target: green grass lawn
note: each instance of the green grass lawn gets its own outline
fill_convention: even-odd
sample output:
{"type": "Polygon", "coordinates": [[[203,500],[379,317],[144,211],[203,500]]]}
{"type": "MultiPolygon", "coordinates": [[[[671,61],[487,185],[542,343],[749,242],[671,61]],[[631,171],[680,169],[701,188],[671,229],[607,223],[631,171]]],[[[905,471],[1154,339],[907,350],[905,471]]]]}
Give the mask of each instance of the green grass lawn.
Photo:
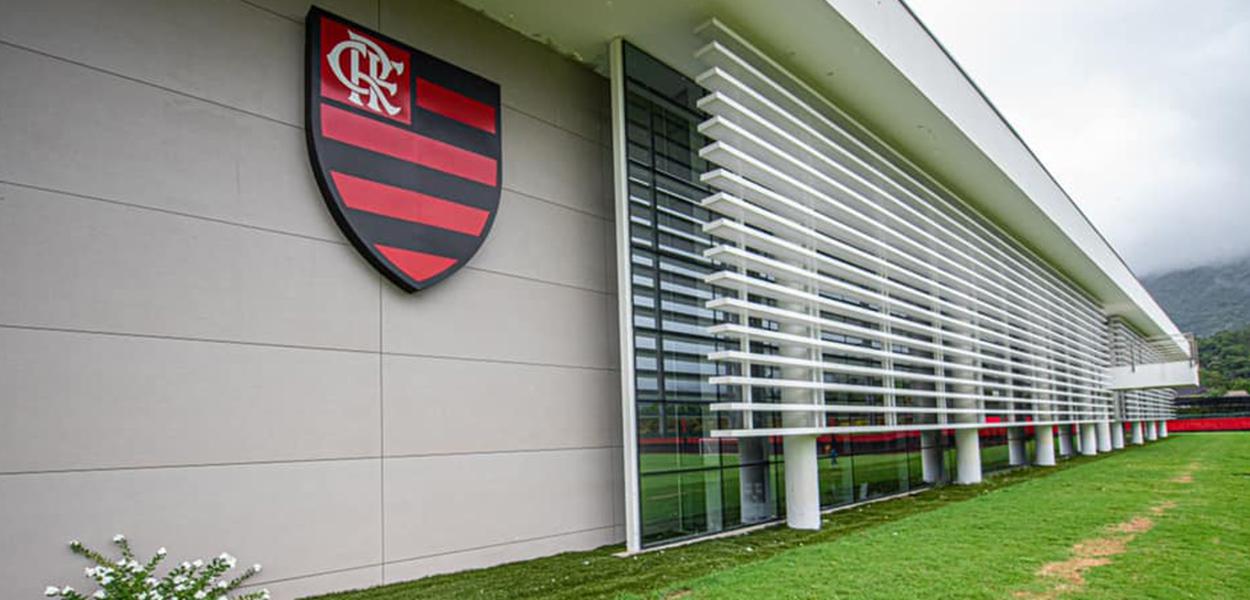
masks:
{"type": "Polygon", "coordinates": [[[390,600],[437,597],[458,598],[667,598],[1011,598],[1016,592],[1044,594],[1054,589],[1055,580],[1038,574],[1042,566],[1072,558],[1074,544],[1121,535],[1108,528],[1145,516],[1153,527],[1139,532],[1106,564],[1084,571],[1084,585],[1062,598],[1250,598],[1250,433],[1176,435],[1151,445],[1093,458],[1076,458],[1052,469],[1026,469],[995,476],[979,487],[951,486],[827,515],[820,532],[797,532],[780,527],[622,559],[612,556],[620,547],[580,552],[325,597],[337,600],[390,600]],[[1191,481],[1176,480],[1187,472],[1191,481]]]}

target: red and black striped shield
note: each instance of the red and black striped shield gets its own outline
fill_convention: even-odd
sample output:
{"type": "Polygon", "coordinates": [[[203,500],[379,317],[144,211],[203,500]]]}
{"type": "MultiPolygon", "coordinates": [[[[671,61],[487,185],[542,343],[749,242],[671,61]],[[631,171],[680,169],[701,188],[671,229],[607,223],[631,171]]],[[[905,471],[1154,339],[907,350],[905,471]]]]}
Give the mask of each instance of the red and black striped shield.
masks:
{"type": "Polygon", "coordinates": [[[450,276],[473,256],[491,228],[499,203],[501,174],[499,85],[364,27],[314,8],[306,18],[306,131],[312,167],[329,210],[349,240],[378,270],[407,292],[424,289],[450,276]]]}

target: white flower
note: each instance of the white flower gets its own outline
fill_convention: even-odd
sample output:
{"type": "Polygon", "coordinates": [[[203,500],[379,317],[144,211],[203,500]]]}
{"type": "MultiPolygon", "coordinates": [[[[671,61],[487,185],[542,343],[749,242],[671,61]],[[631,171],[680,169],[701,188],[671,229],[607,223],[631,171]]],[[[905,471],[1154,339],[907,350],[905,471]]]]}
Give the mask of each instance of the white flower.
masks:
{"type": "Polygon", "coordinates": [[[93,597],[99,599],[103,599],[107,596],[106,592],[102,590],[97,590],[93,595],[93,597]]]}
{"type": "Polygon", "coordinates": [[[254,564],[252,567],[252,572],[257,573],[261,572],[262,568],[263,567],[259,564],[254,564]]]}
{"type": "Polygon", "coordinates": [[[194,568],[199,568],[203,567],[204,563],[201,559],[197,559],[192,562],[192,566],[196,567],[194,568]]]}
{"type": "Polygon", "coordinates": [[[155,553],[159,556],[164,556],[168,553],[165,547],[160,547],[155,553]]]}
{"type": "Polygon", "coordinates": [[[67,595],[72,593],[76,590],[70,586],[67,586],[63,587],[60,593],[63,595],[67,595]]]}
{"type": "Polygon", "coordinates": [[[207,597],[207,593],[203,590],[196,592],[194,595],[195,600],[203,600],[207,597]]]}
{"type": "Polygon", "coordinates": [[[266,589],[262,589],[261,592],[262,596],[261,596],[263,600],[269,600],[270,598],[270,592],[266,589]]]}
{"type": "Polygon", "coordinates": [[[120,533],[117,533],[113,538],[113,542],[118,543],[122,542],[126,539],[124,535],[120,533]]]}
{"type": "Polygon", "coordinates": [[[225,589],[228,585],[226,581],[220,581],[215,585],[220,589],[225,589]]]}
{"type": "Polygon", "coordinates": [[[50,597],[54,597],[60,594],[60,590],[54,586],[47,586],[45,590],[44,595],[50,597]]]}
{"type": "Polygon", "coordinates": [[[95,568],[93,567],[88,567],[84,569],[85,575],[87,577],[93,577],[93,576],[95,572],[95,568]]]}

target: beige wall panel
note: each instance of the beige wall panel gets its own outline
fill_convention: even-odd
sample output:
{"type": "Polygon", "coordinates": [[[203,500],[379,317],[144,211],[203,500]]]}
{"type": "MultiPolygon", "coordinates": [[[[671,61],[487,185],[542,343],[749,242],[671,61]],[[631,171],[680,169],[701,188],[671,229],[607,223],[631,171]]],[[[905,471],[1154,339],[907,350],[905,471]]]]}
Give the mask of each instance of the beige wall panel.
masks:
{"type": "Polygon", "coordinates": [[[168,547],[171,561],[213,556],[228,550],[244,564],[262,563],[266,568],[255,580],[258,584],[381,563],[379,480],[380,472],[378,459],[287,464],[81,472],[0,476],[0,538],[7,548],[21,548],[21,552],[7,552],[0,564],[0,598],[33,598],[52,582],[84,589],[90,582],[83,577],[84,561],[70,554],[65,542],[76,538],[95,548],[108,548],[113,533],[127,533],[138,552],[149,555],[159,546],[168,547]]]}
{"type": "Polygon", "coordinates": [[[615,281],[615,271],[609,269],[604,255],[605,219],[593,216],[511,191],[505,191],[502,195],[499,212],[490,234],[470,264],[474,268],[505,273],[602,292],[609,289],[609,280],[615,281]]]}
{"type": "Polygon", "coordinates": [[[607,294],[582,290],[473,270],[463,270],[454,277],[418,294],[410,295],[388,286],[383,288],[383,345],[385,352],[604,368],[616,368],[617,347],[609,345],[608,328],[614,327],[616,314],[609,311],[607,294]]]}
{"type": "Polygon", "coordinates": [[[378,349],[378,291],[380,280],[349,247],[80,198],[0,185],[5,200],[0,207],[0,272],[17,283],[0,296],[0,324],[369,350],[378,349]]]}
{"type": "Polygon", "coordinates": [[[385,488],[387,560],[393,562],[512,542],[611,527],[619,521],[611,498],[620,492],[620,449],[598,449],[385,459],[385,488]]]}
{"type": "Polygon", "coordinates": [[[612,213],[612,195],[603,195],[600,177],[602,164],[598,159],[600,146],[591,141],[516,110],[505,109],[502,122],[503,162],[503,187],[604,217],[610,217],[612,213]]]}
{"type": "Polygon", "coordinates": [[[610,370],[540,366],[463,360],[386,356],[383,363],[385,410],[385,452],[390,456],[620,446],[619,374],[610,370]]]}
{"type": "Polygon", "coordinates": [[[410,296],[383,281],[346,243],[326,211],[308,165],[303,130],[303,20],[307,0],[117,0],[0,3],[0,73],[22,85],[0,86],[0,271],[8,285],[0,303],[0,396],[0,536],[0,598],[35,596],[49,583],[87,583],[62,543],[73,536],[100,546],[116,531],[126,531],[145,552],[164,544],[178,557],[229,552],[268,566],[261,580],[281,598],[373,585],[398,580],[618,542],[623,537],[614,247],[606,78],[452,1],[326,0],[325,7],[501,83],[505,191],[494,231],[468,269],[429,290],[410,296]],[[392,460],[376,460],[384,438],[392,460]],[[382,530],[384,471],[387,532],[382,530]]]}
{"type": "Polygon", "coordinates": [[[5,382],[0,411],[0,472],[159,466],[377,456],[380,450],[379,358],[377,354],[65,332],[0,328],[0,381],[5,382]]]}
{"type": "Polygon", "coordinates": [[[88,0],[49,0],[37,2],[5,2],[0,5],[0,39],[86,65],[292,124],[303,123],[303,29],[300,24],[237,0],[206,2],[195,0],[111,0],[105,3],[88,0]]]}
{"type": "Polygon", "coordinates": [[[0,72],[24,85],[0,85],[0,104],[5,110],[0,123],[0,176],[3,180],[336,241],[343,239],[325,207],[310,170],[303,130],[245,114],[18,49],[0,45],[0,72]]]}
{"type": "Polygon", "coordinates": [[[314,1],[304,0],[247,0],[253,4],[259,6],[288,18],[302,23],[311,5],[315,5],[333,13],[370,27],[376,28],[378,19],[380,0],[318,0],[314,1]]]}

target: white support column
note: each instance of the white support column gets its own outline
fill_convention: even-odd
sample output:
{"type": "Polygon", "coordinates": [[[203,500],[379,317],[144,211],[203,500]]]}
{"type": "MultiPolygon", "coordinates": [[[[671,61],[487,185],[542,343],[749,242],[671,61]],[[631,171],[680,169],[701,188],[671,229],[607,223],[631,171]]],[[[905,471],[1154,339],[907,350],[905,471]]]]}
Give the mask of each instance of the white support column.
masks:
{"type": "Polygon", "coordinates": [[[1096,425],[1093,423],[1085,423],[1080,426],[1081,438],[1081,454],[1087,456],[1092,456],[1098,453],[1097,446],[1098,448],[1096,425]]]}
{"type": "Polygon", "coordinates": [[[1084,443],[1083,426],[1078,424],[1072,426],[1072,437],[1075,453],[1079,454],[1083,453],[1084,443]]]}
{"type": "MultiPolygon", "coordinates": [[[[784,480],[787,517],[787,526],[797,529],[818,530],[820,526],[819,465],[816,435],[801,435],[783,437],[784,480]]],[[[811,427],[820,425],[823,420],[821,413],[786,412],[782,414],[783,426],[789,428],[811,427]]],[[[786,404],[820,404],[820,395],[817,391],[792,388],[782,388],[781,401],[786,404]]],[[[787,380],[813,380],[817,374],[815,370],[798,367],[782,367],[781,378],[787,380]]],[[[785,345],[781,347],[780,354],[786,357],[809,361],[814,358],[810,349],[800,346],[785,345]]],[[[798,324],[783,324],[781,330],[787,334],[804,337],[811,336],[814,330],[798,324]]],[[[789,310],[801,313],[811,313],[810,307],[800,303],[789,303],[783,306],[789,310]]],[[[797,289],[803,290],[802,286],[795,285],[797,289]]]]}
{"type": "Polygon", "coordinates": [[[819,493],[819,475],[817,445],[817,437],[812,434],[802,436],[788,436],[783,439],[783,450],[785,465],[785,484],[787,515],[787,525],[792,529],[819,530],[821,523],[819,493]]]}
{"type": "Polygon", "coordinates": [[[1159,435],[1162,439],[1168,437],[1168,421],[1161,421],[1159,427],[1159,435]]]}
{"type": "Polygon", "coordinates": [[[1149,421],[1146,426],[1146,441],[1156,441],[1158,438],[1158,423],[1155,421],[1149,421]]]}
{"type": "Polygon", "coordinates": [[[922,431],[921,436],[921,454],[923,478],[924,483],[938,483],[943,481],[943,454],[940,445],[940,431],[922,431]]]}
{"type": "Polygon", "coordinates": [[[979,484],[982,480],[982,468],[978,429],[959,429],[954,432],[956,445],[957,463],[957,476],[956,483],[964,485],[979,484]]]}
{"type": "Polygon", "coordinates": [[[1007,429],[1009,457],[1009,464],[1013,466],[1022,466],[1028,463],[1027,451],[1025,441],[1024,431],[1022,427],[1011,427],[1007,429]]]}
{"type": "Polygon", "coordinates": [[[1124,426],[1123,422],[1117,421],[1113,421],[1111,424],[1112,444],[1112,448],[1117,450],[1125,448],[1125,443],[1124,426]]]}
{"type": "Polygon", "coordinates": [[[1055,455],[1055,448],[1053,432],[1053,426],[1047,425],[1045,426],[1035,427],[1035,441],[1036,451],[1035,464],[1039,466],[1055,466],[1056,462],[1055,455]]]}
{"type": "Polygon", "coordinates": [[[1073,453],[1073,442],[1070,425],[1065,424],[1058,426],[1059,452],[1060,456],[1071,456],[1073,453]]]}
{"type": "MultiPolygon", "coordinates": [[[[954,429],[957,459],[957,468],[956,483],[964,485],[979,484],[983,478],[979,434],[979,428],[954,429]]],[[[950,372],[953,376],[968,379],[979,379],[981,374],[958,368],[962,366],[975,366],[972,359],[962,356],[953,356],[947,353],[947,359],[952,368],[950,372]]],[[[963,412],[953,415],[955,423],[966,425],[982,423],[982,413],[972,413],[963,412]]],[[[978,395],[984,391],[979,386],[959,384],[947,386],[949,390],[956,393],[978,395]]],[[[952,401],[955,408],[966,410],[970,409],[985,410],[980,401],[961,398],[952,401]]],[[[969,345],[962,349],[971,350],[969,345]]]]}
{"type": "Polygon", "coordinates": [[[1140,421],[1133,421],[1131,428],[1131,443],[1135,445],[1144,445],[1144,424],[1140,421]]]}
{"type": "Polygon", "coordinates": [[[1109,421],[1100,421],[1096,424],[1097,430],[1097,448],[1099,453],[1108,453],[1113,449],[1111,428],[1109,421]]]}

